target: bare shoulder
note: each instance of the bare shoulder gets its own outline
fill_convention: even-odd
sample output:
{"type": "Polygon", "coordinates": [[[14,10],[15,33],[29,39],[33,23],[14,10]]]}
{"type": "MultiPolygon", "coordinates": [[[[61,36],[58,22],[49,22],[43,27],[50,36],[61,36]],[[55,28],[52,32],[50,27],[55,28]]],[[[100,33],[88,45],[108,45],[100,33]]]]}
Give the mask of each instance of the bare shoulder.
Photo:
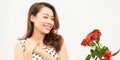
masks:
{"type": "Polygon", "coordinates": [[[25,40],[19,40],[15,45],[14,50],[19,50],[17,51],[22,50],[23,50],[25,46],[24,47],[25,43],[25,40]]]}
{"type": "Polygon", "coordinates": [[[22,44],[19,42],[18,41],[15,45],[14,49],[17,50],[23,49],[22,48],[22,44]]]}
{"type": "Polygon", "coordinates": [[[15,45],[14,50],[14,56],[15,60],[18,60],[23,59],[23,51],[22,44],[19,42],[18,41],[15,45]]]}

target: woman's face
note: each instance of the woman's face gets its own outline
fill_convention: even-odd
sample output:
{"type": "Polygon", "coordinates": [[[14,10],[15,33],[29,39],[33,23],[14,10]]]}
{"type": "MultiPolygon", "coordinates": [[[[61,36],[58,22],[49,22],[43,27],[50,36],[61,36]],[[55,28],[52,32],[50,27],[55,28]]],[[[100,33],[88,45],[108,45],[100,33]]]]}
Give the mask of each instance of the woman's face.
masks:
{"type": "Polygon", "coordinates": [[[53,13],[51,9],[47,7],[42,7],[39,12],[38,12],[36,16],[32,16],[31,19],[31,20],[34,24],[34,30],[38,31],[43,34],[48,34],[53,27],[54,25],[54,17],[53,13]]]}

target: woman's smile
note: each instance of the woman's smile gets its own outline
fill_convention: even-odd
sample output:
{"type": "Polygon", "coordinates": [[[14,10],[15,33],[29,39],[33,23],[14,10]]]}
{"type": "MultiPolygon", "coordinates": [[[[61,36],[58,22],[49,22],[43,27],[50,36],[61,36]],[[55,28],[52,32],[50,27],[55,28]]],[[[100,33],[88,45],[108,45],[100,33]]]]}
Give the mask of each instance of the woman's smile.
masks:
{"type": "Polygon", "coordinates": [[[43,26],[46,28],[44,29],[51,30],[52,26],[51,24],[44,24],[43,26]]]}

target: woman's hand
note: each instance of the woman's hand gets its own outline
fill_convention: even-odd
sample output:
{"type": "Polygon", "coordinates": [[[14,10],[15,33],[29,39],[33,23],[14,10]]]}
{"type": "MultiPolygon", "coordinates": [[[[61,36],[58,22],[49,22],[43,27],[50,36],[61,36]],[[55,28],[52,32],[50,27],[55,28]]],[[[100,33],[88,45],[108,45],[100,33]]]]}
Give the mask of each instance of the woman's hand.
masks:
{"type": "Polygon", "coordinates": [[[27,39],[29,40],[26,40],[25,45],[25,49],[24,56],[25,60],[32,60],[32,53],[35,49],[38,43],[39,42],[31,39],[27,39]]]}
{"type": "Polygon", "coordinates": [[[42,49],[42,46],[41,48],[38,44],[34,51],[35,52],[40,54],[43,58],[43,60],[58,60],[56,59],[48,53],[44,51],[46,50],[42,49]]]}
{"type": "Polygon", "coordinates": [[[29,39],[26,40],[25,46],[25,50],[31,52],[32,53],[36,47],[38,43],[38,41],[33,40],[29,38],[29,39]]]}
{"type": "Polygon", "coordinates": [[[16,44],[14,50],[15,60],[32,60],[32,53],[37,45],[38,42],[31,39],[28,39],[26,40],[24,46],[25,44],[24,48],[22,47],[23,45],[19,42],[16,44]],[[22,50],[25,49],[25,51],[22,50]]]}

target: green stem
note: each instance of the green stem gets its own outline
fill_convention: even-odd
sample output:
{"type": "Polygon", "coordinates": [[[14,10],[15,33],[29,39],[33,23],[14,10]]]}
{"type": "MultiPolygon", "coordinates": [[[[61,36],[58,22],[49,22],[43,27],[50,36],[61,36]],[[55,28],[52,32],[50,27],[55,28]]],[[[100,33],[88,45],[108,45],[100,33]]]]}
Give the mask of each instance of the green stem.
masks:
{"type": "Polygon", "coordinates": [[[101,51],[100,43],[97,43],[99,51],[100,49],[101,51]]]}
{"type": "Polygon", "coordinates": [[[94,46],[99,50],[101,49],[101,47],[99,43],[94,42],[94,46]]]}
{"type": "Polygon", "coordinates": [[[98,44],[102,47],[103,47],[101,43],[98,44]]]}

